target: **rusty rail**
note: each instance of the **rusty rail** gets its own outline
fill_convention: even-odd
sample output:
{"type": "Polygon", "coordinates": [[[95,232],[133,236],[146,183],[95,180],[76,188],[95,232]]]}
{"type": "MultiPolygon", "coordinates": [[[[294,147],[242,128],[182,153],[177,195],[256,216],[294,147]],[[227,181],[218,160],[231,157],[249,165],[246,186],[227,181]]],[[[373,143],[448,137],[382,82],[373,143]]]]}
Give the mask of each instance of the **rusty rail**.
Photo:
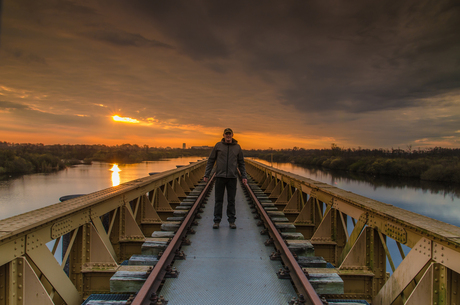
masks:
{"type": "Polygon", "coordinates": [[[197,212],[199,207],[210,188],[214,179],[215,174],[208,182],[207,184],[175,234],[172,240],[157,263],[142,287],[131,304],[134,305],[149,305],[151,301],[150,299],[157,291],[166,273],[166,268],[171,264],[174,259],[175,253],[180,247],[183,239],[190,228],[193,220],[197,212]]]}
{"type": "Polygon", "coordinates": [[[281,251],[280,255],[284,264],[290,271],[291,278],[294,283],[296,288],[299,293],[299,296],[302,295],[306,298],[307,304],[318,305],[323,305],[323,303],[308,280],[306,276],[294,257],[275,226],[248,184],[245,185],[245,186],[261,215],[261,218],[265,225],[269,230],[270,237],[272,238],[277,249],[281,251]]]}

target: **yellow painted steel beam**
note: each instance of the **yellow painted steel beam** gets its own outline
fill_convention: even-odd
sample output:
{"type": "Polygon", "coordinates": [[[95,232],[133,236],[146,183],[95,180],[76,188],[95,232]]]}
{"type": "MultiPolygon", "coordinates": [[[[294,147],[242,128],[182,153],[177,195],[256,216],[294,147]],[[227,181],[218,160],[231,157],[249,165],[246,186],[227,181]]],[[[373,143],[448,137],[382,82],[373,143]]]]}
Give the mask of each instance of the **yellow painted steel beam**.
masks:
{"type": "MultiPolygon", "coordinates": [[[[320,224],[316,226],[311,238],[316,250],[332,259],[336,259],[340,269],[340,273],[346,284],[346,297],[360,296],[376,304],[405,304],[415,304],[421,300],[435,304],[450,304],[458,299],[457,292],[460,288],[460,228],[455,226],[337,188],[333,186],[269,167],[252,160],[247,160],[246,165],[253,178],[262,176],[265,187],[274,177],[282,181],[289,181],[289,184],[309,197],[306,207],[310,205],[314,209],[302,210],[299,215],[304,222],[318,215],[321,220],[320,224]],[[403,260],[396,270],[386,245],[385,237],[395,240],[403,260]],[[345,216],[350,216],[355,228],[348,239],[346,236],[345,216]],[[390,278],[385,269],[387,256],[394,271],[390,278]],[[341,242],[339,232],[343,232],[344,246],[332,245],[334,241],[341,242]],[[401,244],[412,248],[411,252],[405,257],[401,244]],[[335,258],[327,248],[328,244],[335,249],[335,258]],[[422,241],[430,244],[419,248],[422,241]],[[438,263],[434,268],[429,267],[429,263],[438,263]],[[326,206],[326,211],[322,214],[323,202],[326,206]],[[427,298],[427,284],[430,292],[427,298]]],[[[293,209],[293,205],[288,204],[286,208],[293,209]]],[[[293,222],[300,229],[300,222],[293,222]]]]}
{"type": "MultiPolygon", "coordinates": [[[[170,183],[187,177],[202,177],[206,161],[200,161],[187,166],[132,181],[110,188],[0,221],[0,304],[22,304],[15,302],[28,296],[29,300],[38,299],[37,304],[47,304],[50,300],[68,304],[81,304],[83,295],[95,287],[90,280],[93,273],[102,272],[109,274],[117,269],[118,252],[125,254],[131,246],[120,246],[120,242],[125,244],[142,242],[145,238],[140,227],[142,223],[162,223],[147,195],[153,200],[158,189],[170,187],[170,183]],[[70,255],[70,279],[54,256],[55,248],[64,235],[74,232],[68,249],[64,249],[63,266],[70,255]],[[12,280],[8,272],[19,263],[30,267],[22,272],[14,272],[14,274],[27,274],[27,285],[22,284],[23,292],[17,290],[20,286],[14,287],[8,284],[10,280],[18,283],[17,279],[12,280]],[[100,218],[111,216],[106,229],[100,218]],[[53,250],[49,250],[45,243],[55,240],[53,250]],[[132,211],[130,204],[133,200],[138,203],[132,211]],[[16,301],[12,301],[13,294],[16,301]]],[[[157,200],[163,206],[169,205],[165,197],[157,200]]],[[[170,188],[170,197],[178,197],[170,188]]]]}
{"type": "Polygon", "coordinates": [[[26,251],[27,255],[39,269],[63,300],[70,305],[77,305],[81,304],[83,300],[82,297],[54,257],[46,246],[47,237],[49,236],[49,228],[46,228],[27,235],[26,251]]]}
{"type": "MultiPolygon", "coordinates": [[[[186,172],[187,173],[205,166],[205,161],[200,161],[187,166],[132,181],[113,187],[49,206],[44,208],[22,214],[5,219],[0,220],[0,251],[3,242],[9,242],[8,238],[17,236],[29,230],[34,230],[38,227],[48,224],[66,220],[65,218],[74,213],[91,212],[99,205],[112,200],[118,201],[119,205],[123,205],[123,202],[128,202],[179,178],[186,172]]],[[[80,220],[85,223],[89,221],[90,214],[80,216],[85,219],[80,220]]],[[[69,224],[61,223],[64,227],[69,224]]],[[[106,213],[114,208],[109,208],[106,213]]],[[[71,232],[77,225],[73,229],[68,231],[71,232]]]]}
{"type": "MultiPolygon", "coordinates": [[[[379,228],[382,233],[412,248],[421,237],[427,237],[437,241],[452,249],[459,249],[453,251],[460,252],[460,228],[419,214],[415,213],[347,191],[343,190],[327,184],[277,169],[270,168],[271,175],[284,176],[294,183],[298,184],[303,192],[350,216],[355,219],[359,219],[360,215],[365,212],[369,214],[369,225],[375,228],[379,228]]],[[[253,160],[247,159],[246,161],[247,167],[266,172],[269,167],[253,160]]]]}

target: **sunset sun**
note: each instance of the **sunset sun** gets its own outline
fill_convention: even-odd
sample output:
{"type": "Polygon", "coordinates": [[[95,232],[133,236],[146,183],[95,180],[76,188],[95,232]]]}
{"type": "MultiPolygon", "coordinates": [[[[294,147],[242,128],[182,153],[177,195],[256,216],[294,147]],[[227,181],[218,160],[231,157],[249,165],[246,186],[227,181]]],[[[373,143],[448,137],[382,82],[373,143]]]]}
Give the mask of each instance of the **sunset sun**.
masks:
{"type": "Polygon", "coordinates": [[[114,121],[120,122],[131,123],[137,124],[140,123],[137,119],[135,119],[127,117],[121,117],[117,115],[112,116],[112,118],[114,121]]]}

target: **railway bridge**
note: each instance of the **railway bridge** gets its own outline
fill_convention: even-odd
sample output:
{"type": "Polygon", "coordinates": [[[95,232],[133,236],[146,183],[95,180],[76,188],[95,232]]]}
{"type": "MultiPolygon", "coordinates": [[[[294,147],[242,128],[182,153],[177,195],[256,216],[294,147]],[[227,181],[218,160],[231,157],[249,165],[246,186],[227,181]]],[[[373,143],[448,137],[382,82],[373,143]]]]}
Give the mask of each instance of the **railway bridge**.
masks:
{"type": "Polygon", "coordinates": [[[202,182],[206,161],[200,161],[16,216],[0,220],[0,305],[19,304],[257,304],[417,304],[460,304],[460,228],[319,182],[270,167],[247,158],[248,185],[239,184],[237,194],[237,230],[232,230],[223,223],[218,230],[212,230],[213,178],[209,183],[202,182]],[[388,248],[391,241],[399,250],[401,263],[396,266],[388,248]]]}

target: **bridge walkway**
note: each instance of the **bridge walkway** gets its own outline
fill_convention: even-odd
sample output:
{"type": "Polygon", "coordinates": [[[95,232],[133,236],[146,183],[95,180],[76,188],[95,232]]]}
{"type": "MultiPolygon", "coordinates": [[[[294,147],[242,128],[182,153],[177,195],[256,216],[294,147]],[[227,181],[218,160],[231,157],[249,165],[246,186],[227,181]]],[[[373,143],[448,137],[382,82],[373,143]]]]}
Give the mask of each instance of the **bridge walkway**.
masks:
{"type": "Polygon", "coordinates": [[[196,234],[188,236],[192,245],[181,247],[187,256],[186,260],[176,261],[174,265],[180,273],[179,278],[167,279],[160,293],[171,304],[288,304],[292,297],[296,296],[293,286],[289,280],[278,279],[276,273],[282,266],[280,261],[272,261],[269,257],[274,248],[263,245],[266,237],[259,233],[261,229],[257,225],[243,191],[242,186],[238,183],[236,198],[237,230],[230,229],[225,215],[226,197],[224,201],[224,215],[219,229],[213,229],[214,191],[213,187],[198,226],[194,227],[196,234]]]}

